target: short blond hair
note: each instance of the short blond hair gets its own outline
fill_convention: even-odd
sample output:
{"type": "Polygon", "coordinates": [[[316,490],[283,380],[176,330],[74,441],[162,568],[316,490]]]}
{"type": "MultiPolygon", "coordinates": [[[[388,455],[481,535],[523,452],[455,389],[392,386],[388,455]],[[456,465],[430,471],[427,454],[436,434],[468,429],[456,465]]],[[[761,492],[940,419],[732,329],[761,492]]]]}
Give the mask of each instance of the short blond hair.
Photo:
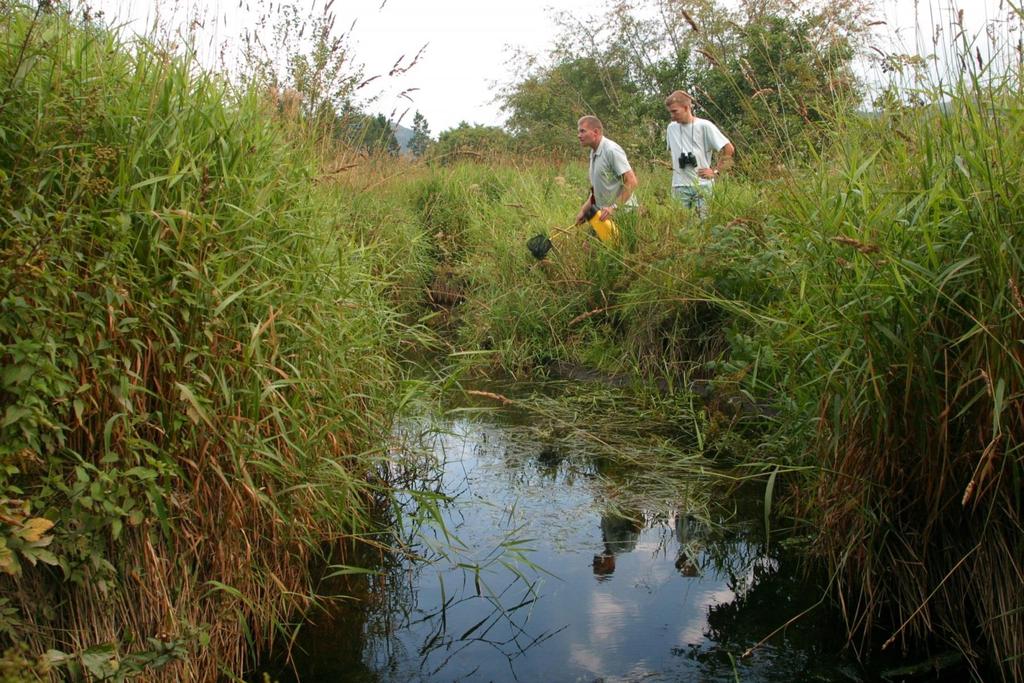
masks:
{"type": "Polygon", "coordinates": [[[675,103],[686,104],[692,104],[694,101],[693,97],[688,93],[682,90],[676,90],[666,97],[665,101],[665,105],[668,106],[675,103]]]}
{"type": "Polygon", "coordinates": [[[586,125],[586,127],[592,130],[603,131],[603,125],[601,121],[598,117],[591,115],[585,115],[578,120],[578,125],[586,125]]]}

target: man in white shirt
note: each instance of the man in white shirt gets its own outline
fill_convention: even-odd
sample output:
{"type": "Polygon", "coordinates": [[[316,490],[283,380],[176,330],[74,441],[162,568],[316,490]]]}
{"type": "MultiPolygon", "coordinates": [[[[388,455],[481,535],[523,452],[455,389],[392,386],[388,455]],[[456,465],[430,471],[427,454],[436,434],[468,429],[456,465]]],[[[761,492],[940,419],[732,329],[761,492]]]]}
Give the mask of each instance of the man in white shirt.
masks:
{"type": "Polygon", "coordinates": [[[706,216],[706,201],[720,172],[730,166],[735,150],[733,145],[714,123],[697,117],[693,114],[693,98],[687,93],[677,89],[666,98],[665,103],[671,119],[666,132],[666,141],[673,168],[672,181],[672,195],[687,208],[696,210],[701,219],[706,216]]]}

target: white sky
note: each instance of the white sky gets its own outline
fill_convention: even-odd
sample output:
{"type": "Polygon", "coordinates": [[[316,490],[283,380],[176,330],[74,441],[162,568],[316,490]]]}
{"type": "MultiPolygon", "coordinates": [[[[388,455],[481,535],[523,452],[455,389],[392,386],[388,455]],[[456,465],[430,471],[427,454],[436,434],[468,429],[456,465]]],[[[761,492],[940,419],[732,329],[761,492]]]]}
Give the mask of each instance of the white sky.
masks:
{"type": "MultiPolygon", "coordinates": [[[[416,109],[426,117],[433,136],[464,121],[473,124],[500,125],[504,119],[494,98],[497,84],[503,84],[510,79],[510,47],[518,47],[535,54],[545,54],[556,33],[552,11],[567,11],[579,18],[601,13],[605,0],[333,0],[330,6],[339,32],[351,29],[349,42],[367,75],[386,74],[402,56],[406,65],[423,45],[427,45],[418,63],[406,73],[392,78],[381,77],[364,90],[378,97],[369,109],[389,115],[403,115],[400,122],[409,127],[416,109]],[[416,87],[403,98],[399,93],[416,87]]],[[[168,23],[180,25],[182,20],[170,17],[205,16],[203,32],[211,55],[219,53],[215,46],[237,44],[237,37],[252,17],[280,4],[262,0],[169,0],[142,2],[136,0],[79,0],[104,10],[108,18],[118,17],[143,31],[158,14],[168,23]]],[[[950,7],[963,7],[967,26],[975,31],[1008,11],[1004,0],[877,0],[878,18],[887,22],[877,30],[893,32],[894,38],[875,41],[883,51],[933,52],[931,33],[936,24],[949,27],[950,7]],[[913,30],[920,25],[923,35],[913,30]]],[[[293,0],[296,6],[308,8],[312,17],[323,13],[325,0],[293,0]]]]}
{"type": "MultiPolygon", "coordinates": [[[[511,47],[521,47],[532,53],[542,53],[556,35],[551,10],[568,10],[576,16],[587,16],[594,0],[517,0],[497,2],[490,0],[334,0],[329,9],[336,17],[336,32],[341,33],[351,28],[349,42],[368,77],[379,73],[383,76],[365,88],[363,93],[378,95],[372,110],[397,117],[408,110],[401,122],[411,128],[414,111],[419,110],[426,118],[433,136],[462,122],[500,126],[503,118],[494,100],[495,84],[509,81],[511,47]],[[392,78],[385,77],[400,57],[406,66],[423,46],[427,45],[416,65],[406,73],[392,78]],[[417,88],[403,97],[399,94],[412,88],[417,88]]],[[[218,51],[209,45],[236,44],[242,26],[268,7],[282,4],[268,0],[174,0],[142,2],[135,0],[79,0],[104,11],[108,21],[116,18],[141,32],[159,15],[166,23],[182,24],[176,17],[205,16],[204,34],[208,36],[204,46],[214,55],[218,51]]],[[[296,6],[309,9],[311,17],[322,15],[325,0],[293,0],[296,6]]]]}

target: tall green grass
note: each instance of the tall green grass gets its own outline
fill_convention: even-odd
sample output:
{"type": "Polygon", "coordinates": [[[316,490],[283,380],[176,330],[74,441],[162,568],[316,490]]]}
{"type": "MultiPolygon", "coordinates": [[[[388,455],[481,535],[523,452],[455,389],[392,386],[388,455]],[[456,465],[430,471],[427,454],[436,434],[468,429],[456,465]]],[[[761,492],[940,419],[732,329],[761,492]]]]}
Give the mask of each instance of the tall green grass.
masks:
{"type": "Polygon", "coordinates": [[[741,257],[719,239],[723,233],[742,244],[750,258],[769,259],[757,245],[748,245],[747,238],[758,230],[748,225],[761,215],[757,196],[741,186],[724,189],[712,223],[704,224],[678,210],[666,196],[667,175],[654,168],[639,167],[644,206],[639,215],[620,218],[624,243],[609,248],[573,222],[588,187],[585,167],[577,163],[532,163],[508,158],[502,163],[456,163],[433,168],[414,181],[413,208],[428,239],[436,266],[445,270],[464,299],[452,311],[456,324],[448,338],[455,351],[474,352],[473,362],[515,374],[529,372],[557,360],[594,366],[609,372],[637,371],[683,378],[695,367],[721,353],[724,292],[761,291],[759,283],[742,281],[756,270],[737,264],[741,257]],[[547,234],[555,245],[545,258],[538,260],[528,251],[527,241],[536,234],[547,234]]]}
{"type": "Polygon", "coordinates": [[[966,69],[958,81],[926,93],[933,105],[888,111],[878,120],[857,122],[816,176],[791,192],[791,229],[804,236],[806,267],[799,270],[801,296],[792,316],[809,333],[798,358],[812,380],[821,418],[817,450],[824,460],[812,516],[823,531],[819,547],[841,572],[851,629],[864,635],[881,619],[894,641],[919,642],[934,634],[979,661],[986,655],[1006,680],[1021,680],[1024,589],[1021,478],[1024,461],[1024,307],[1019,292],[1024,270],[1022,168],[1022,94],[1019,72],[997,73],[966,69]]]}
{"type": "MultiPolygon", "coordinates": [[[[22,643],[35,653],[51,650],[51,665],[100,677],[119,667],[118,677],[145,671],[146,680],[215,680],[238,675],[312,596],[308,566],[323,546],[370,528],[373,507],[388,496],[380,448],[406,392],[396,354],[425,338],[398,305],[404,279],[415,280],[416,267],[390,268],[376,228],[369,211],[350,211],[350,197],[325,182],[317,138],[287,124],[259,89],[239,90],[157,44],[123,39],[54,5],[0,4],[0,80],[0,332],[2,420],[0,424],[0,633],[7,643],[22,643]]],[[[416,249],[390,246],[408,257],[416,249]]]]}

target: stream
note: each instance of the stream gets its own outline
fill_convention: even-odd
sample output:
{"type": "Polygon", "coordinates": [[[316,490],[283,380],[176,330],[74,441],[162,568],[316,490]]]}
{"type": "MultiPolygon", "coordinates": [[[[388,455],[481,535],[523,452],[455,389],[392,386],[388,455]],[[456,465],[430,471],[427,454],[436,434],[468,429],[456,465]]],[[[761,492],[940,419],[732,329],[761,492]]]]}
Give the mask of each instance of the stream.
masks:
{"type": "Polygon", "coordinates": [[[356,596],[308,616],[292,646],[292,663],[266,670],[277,681],[398,683],[444,681],[646,682],[687,681],[873,681],[844,652],[841,624],[823,596],[824,588],[801,574],[792,540],[765,534],[762,482],[727,496],[711,478],[697,474],[648,490],[642,473],[593,454],[575,433],[558,435],[520,411],[506,409],[453,412],[442,420],[408,420],[395,431],[397,461],[417,461],[418,488],[404,496],[396,517],[409,541],[407,553],[385,553],[375,574],[342,573],[334,577],[337,593],[356,596]],[[424,500],[438,501],[434,518],[424,500]]]}

